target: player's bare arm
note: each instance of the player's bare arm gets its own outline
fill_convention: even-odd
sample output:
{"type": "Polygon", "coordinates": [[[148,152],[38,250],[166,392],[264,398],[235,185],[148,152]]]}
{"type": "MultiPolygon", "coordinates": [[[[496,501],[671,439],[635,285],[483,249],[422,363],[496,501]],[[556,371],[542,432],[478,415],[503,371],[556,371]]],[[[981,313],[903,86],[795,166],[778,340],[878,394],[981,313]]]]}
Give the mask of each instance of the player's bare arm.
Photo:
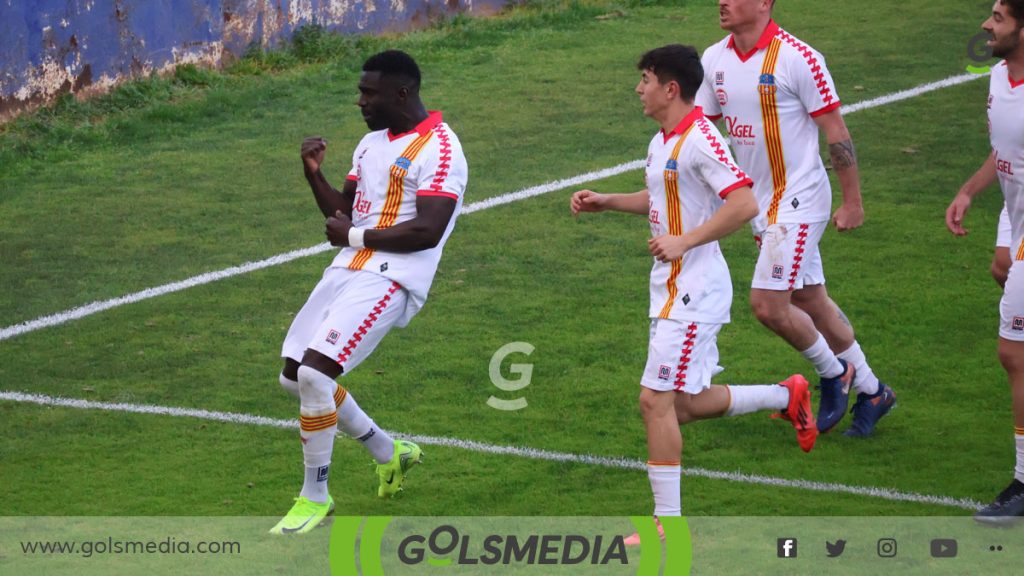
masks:
{"type": "Polygon", "coordinates": [[[839,181],[843,197],[842,203],[833,216],[832,220],[838,230],[843,231],[854,229],[862,225],[864,220],[864,215],[860,187],[858,164],[852,139],[838,108],[813,119],[826,136],[831,162],[839,181]]]}
{"type": "Polygon", "coordinates": [[[339,211],[350,217],[356,186],[355,182],[347,180],[341,192],[331,186],[322,172],[321,168],[325,155],[327,144],[326,140],[319,136],[304,138],[301,147],[301,157],[303,161],[304,173],[314,195],[318,206],[325,217],[330,217],[339,211]]]}
{"type": "Polygon", "coordinates": [[[582,212],[599,212],[609,210],[643,215],[647,215],[649,211],[649,192],[645,189],[638,192],[627,194],[602,194],[589,190],[582,190],[575,192],[571,198],[570,207],[572,215],[576,216],[582,212]]]}
{"type": "Polygon", "coordinates": [[[963,227],[963,221],[971,205],[973,198],[979,194],[995,182],[997,175],[995,153],[992,152],[976,173],[963,184],[946,211],[946,224],[951,233],[958,236],[965,236],[969,231],[963,227]]]}
{"type": "Polygon", "coordinates": [[[649,248],[653,256],[663,263],[680,259],[692,248],[718,240],[738,230],[759,214],[759,207],[751,188],[744,186],[733,191],[726,196],[724,205],[709,219],[703,224],[680,236],[675,236],[667,234],[649,239],[649,248]]]}
{"type": "MultiPolygon", "coordinates": [[[[384,229],[366,229],[363,235],[364,247],[388,252],[401,253],[415,252],[434,248],[440,242],[456,208],[456,201],[450,198],[437,196],[419,196],[416,203],[417,216],[411,219],[384,229]]],[[[351,219],[345,214],[339,212],[328,218],[326,225],[326,235],[330,243],[335,246],[349,246],[350,230],[352,226],[351,219]]]]}

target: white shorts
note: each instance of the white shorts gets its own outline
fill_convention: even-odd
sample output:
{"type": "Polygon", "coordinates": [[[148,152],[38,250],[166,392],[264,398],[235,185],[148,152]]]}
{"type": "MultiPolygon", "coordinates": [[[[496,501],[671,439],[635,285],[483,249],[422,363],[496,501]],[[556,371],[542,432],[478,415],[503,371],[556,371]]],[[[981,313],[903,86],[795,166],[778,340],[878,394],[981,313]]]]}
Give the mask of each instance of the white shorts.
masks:
{"type": "Polygon", "coordinates": [[[1024,260],[1017,260],[1012,262],[1005,287],[1003,296],[1000,302],[1000,324],[999,337],[1014,341],[1024,341],[1024,260]]]}
{"type": "Polygon", "coordinates": [[[819,285],[825,283],[822,261],[820,256],[819,243],[828,225],[828,221],[809,224],[774,224],[754,237],[759,246],[760,251],[752,282],[752,288],[781,291],[801,290],[805,285],[819,285]]]}
{"type": "Polygon", "coordinates": [[[673,391],[697,394],[710,387],[712,376],[721,371],[718,367],[717,335],[723,325],[654,318],[651,322],[647,363],[640,384],[645,387],[658,391],[673,391]]]}
{"type": "Polygon", "coordinates": [[[1008,214],[1008,210],[1005,204],[1000,215],[997,231],[996,247],[1010,248],[1012,232],[1008,214]]]}
{"type": "Polygon", "coordinates": [[[336,361],[342,367],[343,373],[348,373],[369,356],[390,329],[402,319],[408,298],[407,291],[394,281],[372,273],[337,267],[328,267],[306,302],[295,317],[283,343],[281,356],[301,362],[306,349],[313,349],[336,361]]]}

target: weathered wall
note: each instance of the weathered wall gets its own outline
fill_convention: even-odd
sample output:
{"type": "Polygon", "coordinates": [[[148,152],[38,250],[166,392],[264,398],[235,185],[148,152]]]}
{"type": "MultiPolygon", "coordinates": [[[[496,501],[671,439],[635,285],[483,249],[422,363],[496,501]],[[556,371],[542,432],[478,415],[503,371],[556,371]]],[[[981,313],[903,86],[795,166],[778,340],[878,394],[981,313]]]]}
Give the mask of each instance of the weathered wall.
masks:
{"type": "Polygon", "coordinates": [[[217,66],[228,58],[241,56],[252,42],[268,48],[288,38],[296,28],[314,21],[332,30],[344,33],[371,33],[402,30],[422,26],[438,16],[459,12],[484,13],[497,11],[510,0],[0,0],[0,123],[26,107],[45,102],[63,92],[87,93],[106,90],[121,80],[184,63],[200,63],[217,66]]]}

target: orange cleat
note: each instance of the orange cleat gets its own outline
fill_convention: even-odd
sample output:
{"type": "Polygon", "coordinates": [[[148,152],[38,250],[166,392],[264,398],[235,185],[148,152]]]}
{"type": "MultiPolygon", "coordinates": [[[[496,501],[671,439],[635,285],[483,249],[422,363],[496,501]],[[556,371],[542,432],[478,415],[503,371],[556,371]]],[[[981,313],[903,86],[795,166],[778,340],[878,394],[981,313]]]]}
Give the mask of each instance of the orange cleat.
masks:
{"type": "Polygon", "coordinates": [[[795,374],[779,384],[789,389],[790,396],[787,408],[773,417],[784,419],[791,422],[796,431],[799,445],[804,452],[810,452],[814,446],[819,433],[811,407],[809,382],[801,375],[795,374]]]}

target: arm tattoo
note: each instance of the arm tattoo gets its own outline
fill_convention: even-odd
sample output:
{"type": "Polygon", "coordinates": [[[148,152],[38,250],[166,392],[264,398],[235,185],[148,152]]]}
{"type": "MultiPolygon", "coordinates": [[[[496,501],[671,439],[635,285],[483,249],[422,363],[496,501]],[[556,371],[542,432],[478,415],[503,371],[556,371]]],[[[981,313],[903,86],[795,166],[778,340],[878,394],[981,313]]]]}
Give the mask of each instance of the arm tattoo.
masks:
{"type": "Polygon", "coordinates": [[[857,166],[856,155],[852,141],[848,139],[840,142],[829,144],[829,151],[833,167],[837,170],[842,170],[857,166]]]}

